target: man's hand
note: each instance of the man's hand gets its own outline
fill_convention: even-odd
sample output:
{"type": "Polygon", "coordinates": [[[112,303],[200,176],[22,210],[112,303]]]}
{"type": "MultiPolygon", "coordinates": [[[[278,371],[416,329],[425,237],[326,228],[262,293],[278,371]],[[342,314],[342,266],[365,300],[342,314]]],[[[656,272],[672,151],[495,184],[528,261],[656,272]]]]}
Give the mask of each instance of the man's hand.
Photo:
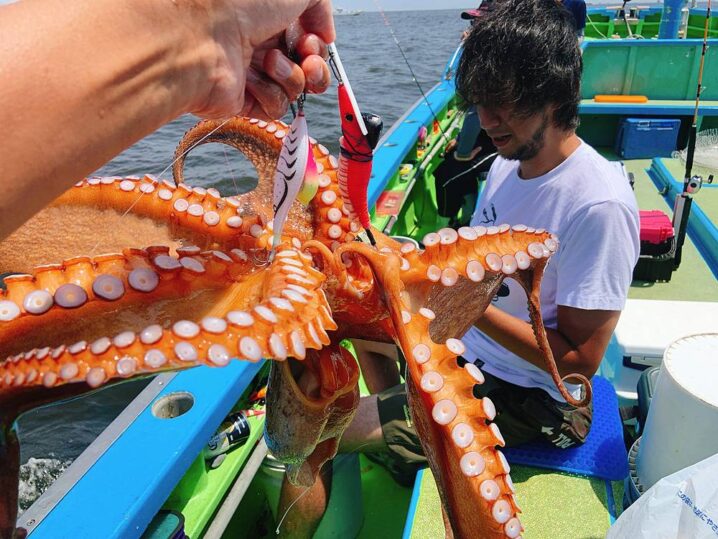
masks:
{"type": "Polygon", "coordinates": [[[205,98],[199,101],[193,112],[201,117],[218,118],[238,114],[267,119],[279,118],[284,115],[290,102],[303,92],[318,93],[325,91],[330,82],[330,73],[325,60],[327,56],[327,44],[335,40],[330,0],[305,0],[301,1],[281,0],[262,1],[258,0],[201,0],[209,4],[207,8],[208,20],[201,40],[215,43],[216,57],[210,58],[209,79],[210,85],[205,98]]]}
{"type": "Polygon", "coordinates": [[[329,69],[325,62],[326,44],[336,39],[329,0],[87,0],[48,0],[0,5],[0,33],[3,37],[0,59],[4,77],[0,90],[0,161],[3,165],[3,197],[0,203],[0,240],[88,173],[89,174],[131,144],[187,111],[213,118],[244,114],[267,119],[278,119],[287,111],[288,103],[302,91],[321,92],[330,85],[329,69]],[[52,144],[37,144],[50,134],[52,144]]]}

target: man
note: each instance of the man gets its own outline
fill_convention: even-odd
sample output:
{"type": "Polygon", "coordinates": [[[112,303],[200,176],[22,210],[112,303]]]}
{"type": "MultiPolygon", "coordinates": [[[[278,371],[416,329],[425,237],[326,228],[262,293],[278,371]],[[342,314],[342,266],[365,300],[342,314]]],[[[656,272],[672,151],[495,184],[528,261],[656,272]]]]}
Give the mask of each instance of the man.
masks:
{"type": "MultiPolygon", "coordinates": [[[[471,225],[523,224],[536,228],[544,228],[557,234],[561,243],[547,267],[541,289],[542,312],[550,343],[560,374],[579,373],[591,378],[598,368],[623,307],[639,250],[639,222],[635,199],[622,173],[576,136],[582,60],[569,13],[553,0],[506,0],[498,3],[467,36],[457,76],[457,90],[467,103],[476,108],[481,124],[500,153],[489,173],[485,188],[473,216],[471,225]]],[[[525,293],[510,279],[483,315],[462,340],[466,346],[465,359],[481,366],[486,378],[479,392],[494,401],[498,412],[495,420],[509,446],[543,437],[561,449],[583,443],[591,426],[591,407],[575,408],[564,402],[545,369],[528,318],[525,293]]],[[[403,391],[400,385],[370,398],[377,405],[370,418],[360,415],[344,436],[343,445],[349,449],[368,442],[384,441],[387,449],[376,454],[394,473],[399,481],[406,483],[421,451],[408,419],[403,391]]],[[[577,398],[577,386],[567,385],[577,398]]]]}
{"type": "MultiPolygon", "coordinates": [[[[511,0],[500,4],[492,18],[486,18],[467,40],[457,77],[457,89],[466,101],[476,105],[480,120],[499,152],[471,223],[475,225],[509,222],[550,230],[558,235],[562,245],[546,269],[542,285],[542,311],[551,348],[562,376],[574,372],[590,377],[597,370],[625,302],[639,250],[637,209],[634,196],[621,173],[576,136],[582,59],[576,41],[572,40],[569,13],[556,8],[552,0],[511,0]]],[[[504,407],[504,420],[496,419],[507,440],[517,444],[542,435],[561,448],[583,442],[590,423],[590,410],[573,409],[564,403],[545,370],[526,313],[525,299],[518,286],[511,282],[463,340],[467,346],[466,359],[481,361],[488,381],[483,390],[495,394],[497,408],[504,407]],[[562,418],[559,424],[551,421],[550,414],[562,418]]]]}
{"type": "Polygon", "coordinates": [[[586,4],[584,0],[560,0],[571,15],[574,27],[580,43],[583,39],[586,22],[586,4]]]}
{"type": "MultiPolygon", "coordinates": [[[[435,184],[438,211],[439,215],[449,218],[449,226],[457,228],[468,223],[477,201],[479,188],[479,181],[485,179],[496,151],[485,132],[481,127],[477,112],[473,107],[465,111],[460,133],[456,137],[447,143],[444,153],[444,159],[433,172],[435,184]]],[[[494,0],[483,0],[478,8],[461,12],[462,19],[471,20],[471,28],[479,21],[482,15],[493,10],[494,0]]],[[[469,34],[470,27],[462,34],[462,42],[469,34]]]]}
{"type": "Polygon", "coordinates": [[[477,19],[493,10],[495,4],[495,0],[483,0],[476,9],[472,9],[466,10],[461,13],[461,18],[465,20],[470,20],[472,26],[476,24],[477,19]]]}

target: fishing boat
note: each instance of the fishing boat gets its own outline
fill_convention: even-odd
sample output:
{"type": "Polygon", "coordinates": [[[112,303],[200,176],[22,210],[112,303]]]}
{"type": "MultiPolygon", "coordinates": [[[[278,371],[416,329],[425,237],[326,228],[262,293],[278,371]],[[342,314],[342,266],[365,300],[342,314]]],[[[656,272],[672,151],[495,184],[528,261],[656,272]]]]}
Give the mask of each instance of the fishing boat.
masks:
{"type": "Polygon", "coordinates": [[[333,11],[333,15],[336,16],[360,15],[363,12],[360,10],[351,10],[338,7],[335,7],[333,11]]]}
{"type": "MultiPolygon", "coordinates": [[[[650,39],[658,37],[662,20],[670,18],[672,26],[678,31],[676,37],[698,39],[703,37],[706,15],[706,9],[702,7],[679,6],[668,15],[664,13],[663,5],[658,4],[644,5],[625,2],[621,5],[607,6],[588,6],[585,33],[585,37],[591,39],[631,38],[640,39],[650,39]]],[[[708,36],[712,38],[718,37],[718,28],[714,19],[709,22],[708,36]]]]}
{"type": "MultiPolygon", "coordinates": [[[[263,438],[262,389],[266,383],[268,366],[263,363],[233,362],[222,369],[201,368],[158,375],[18,521],[33,538],[96,537],[271,537],[282,521],[276,509],[283,468],[270,458],[263,438]],[[244,410],[246,423],[241,443],[218,459],[207,456],[207,442],[230,412],[244,410]]],[[[573,457],[537,447],[507,452],[527,537],[602,537],[621,513],[629,472],[628,448],[646,416],[626,418],[618,413],[639,404],[638,386],[649,369],[660,366],[665,349],[674,340],[685,335],[718,330],[718,184],[709,184],[707,174],[701,190],[692,196],[692,207],[684,227],[675,221],[676,235],[686,232],[677,269],[673,259],[650,258],[630,289],[628,303],[593,384],[596,395],[594,429],[599,436],[573,457]]],[[[672,218],[675,200],[684,192],[684,162],[672,153],[687,144],[695,106],[702,39],[588,39],[582,44],[584,61],[579,136],[611,160],[622,164],[642,209],[659,211],[672,218]],[[667,131],[672,142],[658,149],[658,141],[667,131]]],[[[445,143],[459,132],[463,117],[455,92],[454,75],[460,53],[457,49],[438,82],[385,133],[377,145],[368,196],[373,226],[389,235],[421,241],[426,233],[457,223],[440,214],[434,174],[444,158],[445,143]]],[[[427,538],[444,537],[439,498],[430,470],[420,471],[413,488],[398,486],[385,469],[358,453],[336,458],[329,507],[315,537],[386,537],[427,538]]],[[[718,41],[710,38],[698,111],[698,135],[718,127],[718,62],[713,51],[718,41]]],[[[635,34],[649,32],[657,12],[643,9],[634,14],[635,34]]],[[[595,11],[590,22],[606,37],[617,29],[602,21],[595,11]]]]}

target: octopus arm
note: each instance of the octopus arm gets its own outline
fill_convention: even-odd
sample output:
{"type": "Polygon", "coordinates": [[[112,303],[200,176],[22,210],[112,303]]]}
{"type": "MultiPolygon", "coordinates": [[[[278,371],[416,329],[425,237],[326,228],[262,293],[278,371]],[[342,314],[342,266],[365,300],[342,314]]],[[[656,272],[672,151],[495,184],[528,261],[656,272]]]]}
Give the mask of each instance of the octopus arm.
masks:
{"type": "MultiPolygon", "coordinates": [[[[272,214],[272,179],[287,126],[281,122],[267,122],[237,117],[225,122],[205,121],[190,129],[178,148],[174,169],[176,183],[146,175],[140,178],[100,177],[87,178],[79,182],[0,244],[0,272],[31,272],[35,267],[75,256],[79,253],[118,252],[129,246],[164,245],[173,250],[187,244],[200,246],[203,250],[216,249],[228,251],[234,248],[265,250],[270,246],[273,231],[272,214]],[[258,175],[258,187],[249,193],[224,197],[215,189],[189,186],[183,182],[183,168],[189,150],[208,142],[224,143],[242,151],[254,166],[258,175]]],[[[353,240],[361,226],[350,218],[341,197],[337,180],[338,162],[324,146],[313,141],[309,146],[318,170],[318,190],[308,208],[297,202],[292,204],[283,239],[287,241],[294,239],[294,248],[310,238],[330,246],[353,240]]]]}
{"type": "Polygon", "coordinates": [[[272,264],[263,272],[249,272],[242,252],[201,252],[195,248],[180,249],[178,255],[170,255],[165,247],[129,250],[123,254],[67,260],[57,266],[40,268],[32,275],[13,276],[7,280],[7,288],[0,301],[0,346],[7,358],[0,365],[0,389],[3,394],[37,386],[51,387],[85,381],[91,389],[115,378],[148,374],[168,369],[176,370],[200,365],[223,366],[232,358],[258,362],[262,357],[283,360],[290,356],[304,360],[307,349],[318,349],[330,343],[326,330],[337,329],[321,286],[325,276],[313,268],[307,257],[292,249],[282,249],[272,264]]]}
{"type": "Polygon", "coordinates": [[[518,537],[523,529],[517,515],[520,511],[516,501],[508,463],[499,448],[505,444],[495,420],[496,408],[488,397],[477,399],[473,388],[485,380],[479,368],[458,358],[466,350],[459,339],[483,312],[505,278],[514,278],[526,289],[534,332],[550,372],[567,400],[579,404],[590,399],[590,386],[585,378],[586,396],[580,403],[566,391],[558,374],[543,327],[538,299],[540,279],[548,257],[559,247],[556,239],[545,232],[507,226],[492,228],[443,229],[424,238],[425,250],[419,251],[412,244],[392,245],[390,239],[382,239],[384,246],[378,254],[365,246],[347,245],[339,248],[339,255],[350,252],[360,253],[369,263],[383,292],[397,341],[406,356],[410,376],[407,380],[410,408],[426,454],[437,482],[450,527],[446,534],[458,537],[518,537]]]}
{"type": "MultiPolygon", "coordinates": [[[[7,289],[0,299],[0,348],[5,358],[0,364],[0,436],[0,484],[3,494],[0,509],[0,526],[3,538],[12,535],[17,498],[18,447],[12,424],[19,413],[39,405],[87,392],[109,382],[144,376],[165,370],[179,370],[201,365],[222,367],[231,360],[258,361],[263,357],[283,362],[290,356],[301,362],[309,353],[331,344],[327,332],[337,329],[321,286],[326,277],[311,266],[311,257],[285,245],[265,271],[254,271],[243,252],[202,251],[186,247],[171,256],[167,247],[127,250],[122,254],[74,258],[53,266],[37,268],[32,274],[7,278],[7,289]]],[[[310,354],[309,363],[321,381],[320,399],[337,392],[327,423],[340,422],[341,408],[352,407],[354,396],[347,388],[356,387],[357,372],[344,367],[344,360],[327,362],[310,354]]]]}

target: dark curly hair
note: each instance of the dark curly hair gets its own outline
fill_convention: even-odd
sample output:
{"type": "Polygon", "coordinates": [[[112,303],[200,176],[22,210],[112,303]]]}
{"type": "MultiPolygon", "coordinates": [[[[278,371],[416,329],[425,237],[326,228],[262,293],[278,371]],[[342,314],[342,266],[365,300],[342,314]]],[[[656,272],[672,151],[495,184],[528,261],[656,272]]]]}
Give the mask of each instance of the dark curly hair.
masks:
{"type": "Polygon", "coordinates": [[[458,93],[467,104],[489,107],[511,106],[518,115],[531,116],[551,104],[556,106],[552,121],[555,126],[566,130],[575,129],[578,124],[578,107],[580,100],[580,81],[582,69],[582,59],[573,23],[568,10],[555,0],[497,0],[492,11],[483,16],[472,28],[464,43],[464,51],[459,64],[456,80],[458,93]]]}

